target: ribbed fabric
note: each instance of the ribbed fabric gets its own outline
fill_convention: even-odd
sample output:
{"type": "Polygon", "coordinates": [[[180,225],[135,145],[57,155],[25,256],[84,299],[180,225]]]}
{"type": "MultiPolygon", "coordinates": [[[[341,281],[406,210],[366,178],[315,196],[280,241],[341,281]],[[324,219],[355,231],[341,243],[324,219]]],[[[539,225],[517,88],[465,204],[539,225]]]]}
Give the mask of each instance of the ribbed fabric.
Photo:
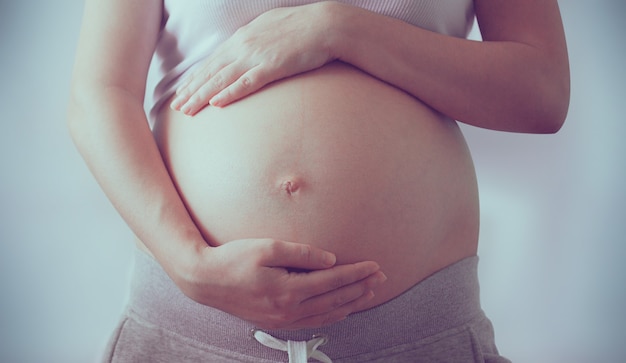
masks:
{"type": "MultiPolygon", "coordinates": [[[[165,100],[172,95],[179,83],[183,74],[208,55],[222,42],[230,37],[235,31],[261,14],[276,7],[285,7],[302,5],[317,2],[313,0],[164,0],[164,15],[161,32],[149,70],[145,106],[151,126],[157,111],[165,100]]],[[[456,37],[466,37],[471,29],[474,17],[473,0],[342,0],[342,2],[401,20],[413,25],[432,31],[456,37]]]]}

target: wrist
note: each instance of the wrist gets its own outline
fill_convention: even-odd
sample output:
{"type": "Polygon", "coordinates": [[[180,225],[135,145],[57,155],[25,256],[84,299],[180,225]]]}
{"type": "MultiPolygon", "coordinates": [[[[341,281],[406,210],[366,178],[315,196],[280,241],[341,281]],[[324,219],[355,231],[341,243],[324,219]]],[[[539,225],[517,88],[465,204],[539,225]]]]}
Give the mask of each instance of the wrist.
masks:
{"type": "Polygon", "coordinates": [[[191,244],[182,250],[176,257],[175,268],[179,276],[188,281],[195,281],[197,276],[202,274],[201,270],[206,270],[208,266],[207,266],[206,261],[207,255],[211,253],[214,248],[205,243],[201,244],[194,243],[196,244],[191,244]]]}
{"type": "Polygon", "coordinates": [[[352,37],[357,18],[362,9],[336,1],[328,1],[323,3],[323,7],[322,21],[325,31],[325,35],[326,46],[332,59],[337,59],[349,63],[351,49],[354,47],[353,41],[358,40],[352,37]]]}
{"type": "Polygon", "coordinates": [[[209,245],[200,237],[198,238],[193,238],[177,243],[169,243],[168,248],[160,251],[155,257],[170,277],[179,287],[195,280],[195,276],[199,273],[198,271],[202,266],[205,270],[207,266],[201,262],[206,258],[206,254],[210,253],[213,248],[209,245]]]}
{"type": "Polygon", "coordinates": [[[318,23],[322,32],[322,39],[323,45],[329,55],[329,59],[342,59],[344,39],[345,34],[343,21],[345,8],[349,6],[336,1],[324,1],[326,2],[317,3],[319,7],[319,19],[318,23]]]}

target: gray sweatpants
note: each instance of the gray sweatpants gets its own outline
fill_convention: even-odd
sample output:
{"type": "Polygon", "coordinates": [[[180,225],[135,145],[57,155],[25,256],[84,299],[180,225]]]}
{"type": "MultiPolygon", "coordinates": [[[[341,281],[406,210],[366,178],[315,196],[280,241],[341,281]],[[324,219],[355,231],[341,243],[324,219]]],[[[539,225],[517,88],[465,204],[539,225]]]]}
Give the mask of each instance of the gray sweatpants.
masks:
{"type": "MultiPolygon", "coordinates": [[[[307,341],[315,335],[327,336],[327,343],[318,348],[335,362],[440,362],[444,363],[461,362],[510,362],[497,353],[492,326],[480,307],[477,274],[478,257],[470,257],[440,270],[393,300],[368,310],[353,314],[343,321],[324,328],[293,331],[265,331],[271,335],[285,341],[307,341]]],[[[287,353],[264,346],[253,338],[254,325],[218,310],[197,303],[183,295],[154,259],[139,251],[136,254],[134,273],[129,304],[107,347],[102,362],[165,362],[169,363],[200,362],[288,362],[287,353]]]]}

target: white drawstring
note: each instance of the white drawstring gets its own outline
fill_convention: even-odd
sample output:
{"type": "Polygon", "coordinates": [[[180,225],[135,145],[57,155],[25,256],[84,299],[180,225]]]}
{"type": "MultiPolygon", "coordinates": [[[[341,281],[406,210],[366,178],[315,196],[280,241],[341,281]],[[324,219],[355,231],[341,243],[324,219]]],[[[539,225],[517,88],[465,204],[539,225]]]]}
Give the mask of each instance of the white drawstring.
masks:
{"type": "Polygon", "coordinates": [[[253,332],[253,337],[260,343],[270,348],[288,352],[289,363],[306,363],[309,357],[324,363],[332,363],[332,361],[327,355],[316,349],[327,342],[327,338],[323,336],[316,336],[308,341],[285,341],[276,338],[260,330],[255,329],[253,332]]]}

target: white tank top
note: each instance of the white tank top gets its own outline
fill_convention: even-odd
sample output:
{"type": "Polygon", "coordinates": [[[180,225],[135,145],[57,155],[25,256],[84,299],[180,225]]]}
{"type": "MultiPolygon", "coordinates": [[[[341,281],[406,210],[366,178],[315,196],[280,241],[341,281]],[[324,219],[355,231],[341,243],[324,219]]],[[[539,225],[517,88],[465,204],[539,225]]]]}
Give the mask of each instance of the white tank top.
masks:
{"type": "MultiPolygon", "coordinates": [[[[273,8],[302,5],[317,2],[313,0],[164,0],[163,18],[160,32],[148,74],[145,103],[145,107],[151,126],[158,110],[164,101],[171,97],[181,80],[183,74],[208,55],[222,42],[227,39],[239,28],[248,23],[259,15],[273,8]]],[[[342,2],[395,18],[428,30],[456,37],[467,37],[474,20],[473,0],[342,0],[342,2]]]]}

